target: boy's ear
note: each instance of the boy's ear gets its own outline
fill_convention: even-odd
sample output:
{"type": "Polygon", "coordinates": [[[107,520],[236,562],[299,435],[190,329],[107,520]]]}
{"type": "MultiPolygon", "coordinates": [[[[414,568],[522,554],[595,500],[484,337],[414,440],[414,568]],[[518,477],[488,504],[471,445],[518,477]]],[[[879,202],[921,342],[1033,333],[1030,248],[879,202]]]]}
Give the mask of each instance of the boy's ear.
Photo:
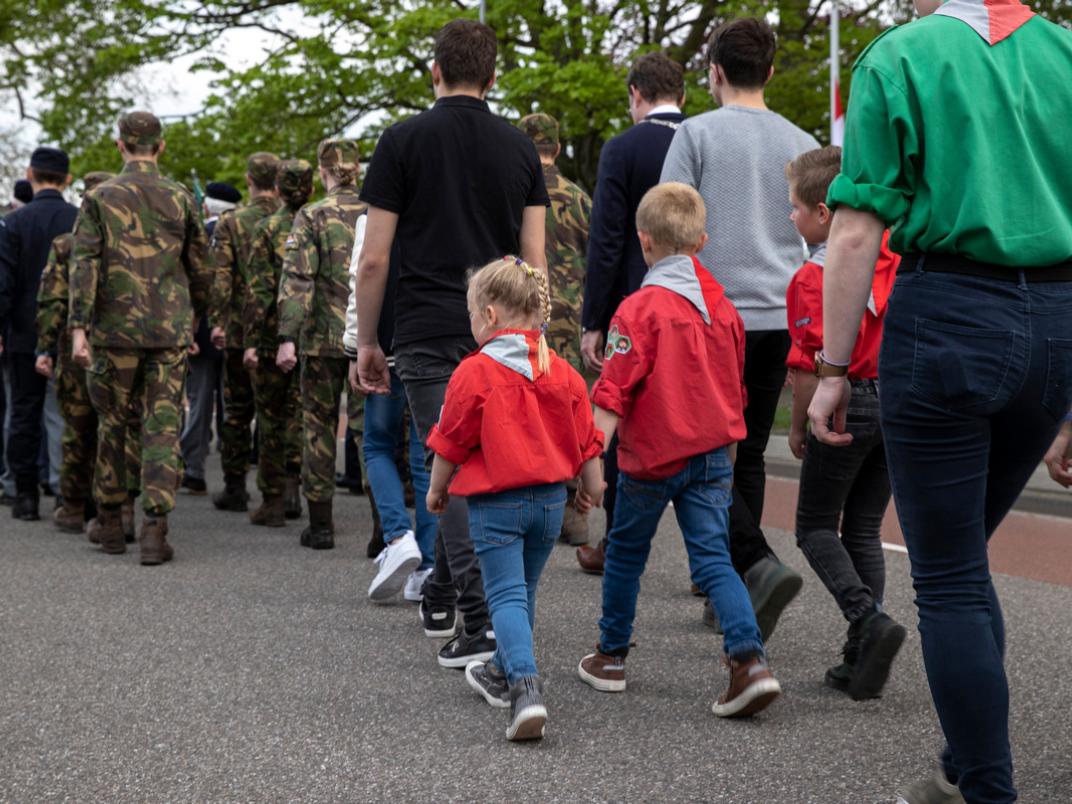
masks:
{"type": "Polygon", "coordinates": [[[696,253],[700,252],[705,246],[708,242],[709,238],[706,232],[704,232],[699,240],[695,245],[693,249],[696,253]]]}
{"type": "Polygon", "coordinates": [[[642,250],[646,252],[651,251],[652,247],[652,240],[649,234],[638,229],[637,234],[642,250]]]}
{"type": "Polygon", "coordinates": [[[817,206],[817,210],[819,214],[819,222],[825,225],[825,224],[831,220],[833,213],[825,203],[826,202],[820,202],[817,206]]]}

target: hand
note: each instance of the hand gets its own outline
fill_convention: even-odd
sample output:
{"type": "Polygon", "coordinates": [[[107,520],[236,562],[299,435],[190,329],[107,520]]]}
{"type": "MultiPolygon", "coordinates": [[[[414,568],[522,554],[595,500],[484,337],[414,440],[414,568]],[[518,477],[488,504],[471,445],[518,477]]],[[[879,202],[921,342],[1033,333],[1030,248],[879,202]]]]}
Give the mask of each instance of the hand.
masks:
{"type": "Polygon", "coordinates": [[[193,357],[200,355],[201,350],[199,345],[194,339],[188,348],[188,356],[193,357]]]}
{"type": "Polygon", "coordinates": [[[1072,456],[1072,423],[1065,422],[1061,427],[1053,443],[1045,455],[1044,460],[1051,478],[1066,489],[1072,486],[1072,471],[1069,460],[1072,456]]]}
{"type": "Polygon", "coordinates": [[[351,360],[349,364],[348,375],[349,386],[352,391],[357,392],[362,389],[361,388],[358,369],[358,360],[351,360]]]}
{"type": "Polygon", "coordinates": [[[450,498],[448,492],[444,489],[439,490],[430,488],[426,496],[426,509],[433,514],[440,515],[444,513],[448,505],[450,498]]]}
{"type": "Polygon", "coordinates": [[[796,458],[801,460],[804,458],[806,450],[807,434],[806,429],[800,430],[791,427],[788,437],[789,446],[792,453],[796,458]]]}
{"type": "Polygon", "coordinates": [[[390,371],[384,353],[378,345],[371,347],[360,347],[358,351],[357,368],[359,385],[366,393],[381,394],[389,394],[391,389],[390,371]]]}
{"type": "Polygon", "coordinates": [[[603,331],[587,331],[582,334],[581,343],[581,354],[585,365],[590,369],[596,371],[601,371],[603,363],[604,335],[603,331]]]}
{"type": "Polygon", "coordinates": [[[259,360],[255,348],[251,347],[246,349],[243,354],[243,365],[247,370],[252,371],[256,370],[259,364],[259,360]]]}
{"type": "Polygon", "coordinates": [[[53,373],[53,360],[51,356],[47,355],[38,355],[35,364],[35,371],[40,375],[47,378],[51,378],[53,373]]]}
{"type": "Polygon", "coordinates": [[[72,342],[72,358],[75,363],[81,367],[88,368],[91,362],[91,354],[89,345],[84,328],[76,328],[71,330],[72,342]]]}
{"type": "Polygon", "coordinates": [[[296,348],[293,341],[289,341],[280,344],[277,352],[276,363],[279,368],[288,374],[297,364],[296,348]]]}
{"type": "Polygon", "coordinates": [[[848,405],[852,390],[846,377],[822,377],[820,381],[808,409],[812,432],[820,442],[833,446],[846,446],[852,442],[852,435],[845,432],[848,405]],[[833,427],[830,427],[831,419],[833,427]]]}
{"type": "Polygon", "coordinates": [[[218,349],[224,349],[226,346],[226,337],[224,329],[218,326],[214,326],[211,330],[210,338],[213,345],[218,349]]]}
{"type": "Polygon", "coordinates": [[[598,487],[590,489],[585,487],[583,481],[578,484],[577,491],[575,497],[575,507],[577,511],[583,515],[587,515],[594,507],[601,507],[604,495],[607,485],[604,481],[600,481],[598,487]]]}

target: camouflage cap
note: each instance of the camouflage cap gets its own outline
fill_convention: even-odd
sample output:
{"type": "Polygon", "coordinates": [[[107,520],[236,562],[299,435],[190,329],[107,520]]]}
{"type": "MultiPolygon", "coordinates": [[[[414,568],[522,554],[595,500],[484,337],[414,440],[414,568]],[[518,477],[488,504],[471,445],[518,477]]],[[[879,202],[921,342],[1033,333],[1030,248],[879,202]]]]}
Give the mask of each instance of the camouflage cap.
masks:
{"type": "Polygon", "coordinates": [[[559,124],[556,119],[546,113],[535,113],[523,117],[516,126],[521,130],[537,145],[559,145],[559,124]]]}
{"type": "Polygon", "coordinates": [[[274,154],[266,152],[258,152],[249,156],[247,163],[247,173],[255,185],[264,188],[271,188],[275,182],[280,163],[279,157],[274,154]]]}
{"type": "Polygon", "coordinates": [[[127,145],[151,145],[159,143],[162,137],[162,128],[159,119],[151,113],[146,111],[134,111],[123,114],[118,121],[119,138],[127,145]]]}
{"type": "Polygon", "coordinates": [[[106,171],[93,171],[85,174],[82,178],[84,186],[84,191],[87,192],[102,183],[114,177],[114,174],[106,171]]]}
{"type": "Polygon", "coordinates": [[[359,169],[359,150],[356,142],[350,139],[330,138],[322,141],[318,146],[317,157],[319,165],[326,168],[333,168],[340,171],[355,172],[359,169]]]}
{"type": "Polygon", "coordinates": [[[288,204],[295,203],[303,203],[311,195],[313,187],[313,167],[308,161],[301,159],[287,159],[279,163],[275,181],[276,186],[281,196],[288,204]]]}

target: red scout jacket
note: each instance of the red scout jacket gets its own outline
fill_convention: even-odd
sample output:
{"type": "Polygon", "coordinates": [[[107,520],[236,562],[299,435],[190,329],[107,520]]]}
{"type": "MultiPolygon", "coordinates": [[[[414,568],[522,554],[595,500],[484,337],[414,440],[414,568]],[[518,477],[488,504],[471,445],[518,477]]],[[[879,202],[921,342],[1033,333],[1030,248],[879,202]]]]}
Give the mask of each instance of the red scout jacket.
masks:
{"type": "Polygon", "coordinates": [[[432,430],[426,443],[433,451],[460,467],[449,487],[450,494],[465,496],[566,481],[577,477],[584,462],[603,453],[603,435],[595,429],[585,381],[569,363],[552,352],[549,372],[541,373],[537,366],[537,332],[503,329],[463,360],[450,378],[439,422],[432,430]]]}
{"type": "Polygon", "coordinates": [[[629,476],[640,479],[662,479],[680,472],[691,458],[742,439],[746,433],[743,415],[746,398],[743,380],[745,332],[741,318],[720,285],[694,257],[676,256],[663,259],[649,270],[640,290],[626,298],[611,321],[602,375],[593,390],[593,403],[619,415],[619,468],[629,476]]]}
{"type": "MultiPolygon", "coordinates": [[[[814,370],[815,353],[821,349],[823,344],[822,315],[822,281],[826,247],[823,243],[793,277],[787,289],[787,309],[788,327],[792,343],[786,362],[787,368],[810,372],[814,370]]],[[[874,275],[871,294],[851,356],[848,375],[850,379],[876,379],[878,375],[878,359],[884,316],[901,257],[888,250],[889,231],[884,235],[874,275]]]]}

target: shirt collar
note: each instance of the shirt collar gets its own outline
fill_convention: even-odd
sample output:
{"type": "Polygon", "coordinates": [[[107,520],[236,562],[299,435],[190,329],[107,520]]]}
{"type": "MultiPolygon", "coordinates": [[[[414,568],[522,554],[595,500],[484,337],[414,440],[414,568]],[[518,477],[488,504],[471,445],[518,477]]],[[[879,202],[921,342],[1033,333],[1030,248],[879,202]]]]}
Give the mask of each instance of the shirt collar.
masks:
{"type": "Polygon", "coordinates": [[[530,330],[516,330],[506,329],[496,333],[477,350],[503,366],[523,376],[531,382],[537,375],[538,371],[537,366],[538,332],[530,330]]]}
{"type": "Polygon", "coordinates": [[[134,173],[157,174],[159,173],[158,165],[150,160],[140,159],[128,161],[122,169],[122,173],[127,174],[134,173]]]}
{"type": "Polygon", "coordinates": [[[825,242],[814,246],[809,245],[810,256],[809,257],[809,261],[821,267],[825,267],[825,260],[827,249],[827,243],[825,242]]]}
{"type": "Polygon", "coordinates": [[[651,110],[645,117],[645,119],[654,115],[673,114],[681,115],[681,110],[676,104],[662,104],[651,110]]]}
{"type": "Polygon", "coordinates": [[[33,203],[39,200],[43,200],[51,198],[57,198],[62,200],[63,197],[60,191],[50,188],[46,188],[36,192],[29,203],[33,203]]]}
{"type": "Polygon", "coordinates": [[[662,287],[683,297],[695,306],[707,324],[711,324],[711,318],[701,285],[696,272],[696,265],[692,257],[685,255],[672,255],[661,260],[651,267],[642,281],[642,287],[655,286],[662,287]]]}
{"type": "Polygon", "coordinates": [[[489,112],[490,110],[486,101],[467,95],[452,95],[439,98],[435,102],[434,107],[460,107],[489,112]]]}
{"type": "Polygon", "coordinates": [[[1033,17],[1034,12],[1018,0],[948,0],[933,13],[963,21],[975,30],[991,46],[1007,38],[1033,17]]]}

